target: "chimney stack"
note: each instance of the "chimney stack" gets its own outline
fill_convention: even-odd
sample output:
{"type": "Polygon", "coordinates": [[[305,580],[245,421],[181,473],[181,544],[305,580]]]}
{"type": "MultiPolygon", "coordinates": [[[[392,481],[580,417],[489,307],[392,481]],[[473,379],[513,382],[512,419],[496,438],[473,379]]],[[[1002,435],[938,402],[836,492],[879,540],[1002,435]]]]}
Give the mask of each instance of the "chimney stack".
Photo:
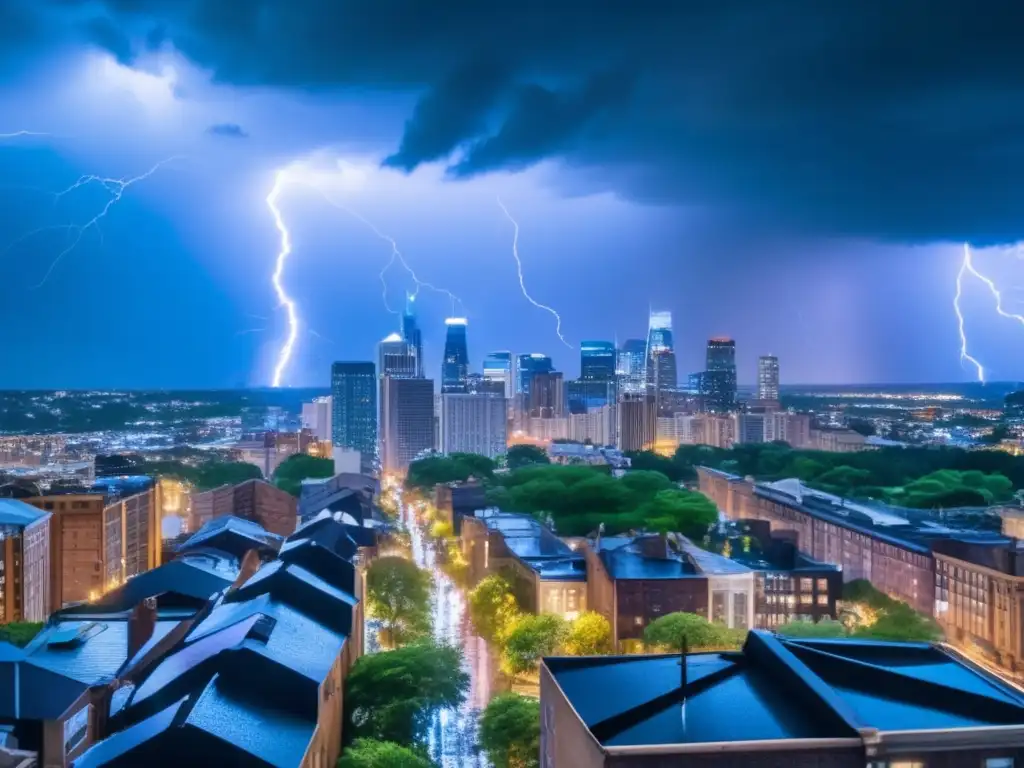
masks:
{"type": "Polygon", "coordinates": [[[128,621],[128,641],[127,656],[129,660],[133,659],[152,637],[154,632],[157,614],[156,598],[149,597],[138,604],[133,610],[128,621]]]}

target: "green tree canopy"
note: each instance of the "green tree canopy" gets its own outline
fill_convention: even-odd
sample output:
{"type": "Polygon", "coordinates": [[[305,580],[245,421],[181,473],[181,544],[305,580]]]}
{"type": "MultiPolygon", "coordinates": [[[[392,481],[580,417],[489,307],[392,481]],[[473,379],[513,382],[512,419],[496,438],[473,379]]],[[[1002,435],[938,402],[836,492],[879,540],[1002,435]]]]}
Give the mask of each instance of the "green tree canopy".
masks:
{"type": "Polygon", "coordinates": [[[508,580],[497,573],[484,577],[469,594],[468,601],[470,618],[479,635],[490,642],[501,642],[512,629],[519,615],[519,607],[511,585],[508,580]]]}
{"type": "Polygon", "coordinates": [[[550,460],[546,451],[536,446],[528,444],[518,444],[508,447],[506,454],[506,459],[507,467],[512,470],[534,464],[549,464],[550,460]]]}
{"type": "Polygon", "coordinates": [[[375,559],[367,569],[366,578],[368,612],[374,617],[380,619],[394,644],[401,644],[428,632],[430,623],[429,605],[432,580],[429,572],[418,567],[412,561],[402,557],[390,556],[375,559]]]}
{"type": "Polygon", "coordinates": [[[817,622],[805,620],[795,620],[779,626],[776,630],[777,634],[792,637],[821,638],[837,638],[846,636],[846,630],[842,623],[832,619],[824,618],[817,622]]]}
{"type": "Polygon", "coordinates": [[[502,654],[502,667],[509,675],[516,676],[537,670],[541,658],[555,654],[561,647],[566,637],[567,629],[565,621],[560,617],[549,614],[534,615],[526,614],[519,619],[507,636],[502,654]]]}
{"type": "Polygon", "coordinates": [[[38,622],[13,622],[0,625],[0,641],[5,641],[10,643],[19,647],[23,647],[29,644],[42,629],[44,623],[38,622]]]}
{"type": "Polygon", "coordinates": [[[464,482],[474,478],[483,480],[492,477],[495,463],[487,457],[474,454],[454,453],[447,456],[431,456],[412,462],[409,467],[405,481],[406,487],[411,489],[430,490],[436,485],[457,482],[464,482]]]}
{"type": "Polygon", "coordinates": [[[661,532],[679,532],[689,535],[703,535],[711,524],[718,520],[718,510],[714,503],[701,493],[681,490],[664,490],[659,492],[638,510],[639,515],[651,529],[661,532]]]}
{"type": "Polygon", "coordinates": [[[736,648],[740,645],[745,634],[733,631],[724,626],[712,623],[698,614],[682,612],[666,614],[652,622],[644,629],[644,641],[648,646],[678,652],[682,650],[684,638],[688,650],[736,648]]]}
{"type": "Polygon", "coordinates": [[[480,718],[479,741],[494,768],[538,768],[540,751],[540,710],[539,701],[512,692],[499,694],[487,705],[480,718]]]}
{"type": "Polygon", "coordinates": [[[434,763],[422,753],[393,742],[368,739],[358,739],[351,745],[346,747],[337,764],[337,768],[435,768],[434,763]]]}
{"type": "Polygon", "coordinates": [[[644,500],[652,497],[660,491],[673,489],[675,487],[672,481],[661,471],[632,469],[617,481],[634,497],[644,500]]]}
{"type": "Polygon", "coordinates": [[[407,744],[415,743],[424,733],[433,710],[442,707],[457,707],[463,700],[469,687],[469,677],[462,668],[461,651],[454,647],[420,641],[394,650],[361,656],[354,664],[347,678],[344,700],[348,719],[355,737],[407,744]]]}
{"type": "Polygon", "coordinates": [[[685,479],[694,479],[696,475],[691,466],[688,473],[679,462],[671,458],[663,456],[652,451],[638,451],[625,453],[630,459],[631,472],[627,473],[627,476],[636,472],[656,472],[664,476],[671,482],[678,482],[685,479]],[[693,472],[692,477],[689,473],[693,472]]]}
{"type": "Polygon", "coordinates": [[[611,626],[607,618],[601,614],[593,611],[587,611],[582,613],[570,623],[568,632],[564,642],[564,650],[568,655],[583,656],[600,655],[610,653],[611,649],[611,626]]]}
{"type": "Polygon", "coordinates": [[[274,482],[277,487],[286,491],[296,497],[300,495],[302,481],[307,479],[332,477],[335,473],[333,459],[315,457],[305,454],[294,454],[283,461],[276,469],[274,473],[274,482]]]}

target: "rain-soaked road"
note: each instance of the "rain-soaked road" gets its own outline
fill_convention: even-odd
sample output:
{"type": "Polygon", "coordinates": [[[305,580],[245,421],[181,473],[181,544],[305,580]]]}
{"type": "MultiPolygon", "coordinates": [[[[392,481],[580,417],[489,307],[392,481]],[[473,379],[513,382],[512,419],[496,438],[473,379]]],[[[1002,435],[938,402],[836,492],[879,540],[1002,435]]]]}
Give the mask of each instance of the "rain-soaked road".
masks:
{"type": "MultiPolygon", "coordinates": [[[[412,560],[432,574],[434,587],[431,599],[433,635],[437,641],[454,645],[463,649],[463,667],[470,677],[470,687],[464,703],[456,709],[444,709],[434,713],[428,736],[429,755],[444,768],[489,768],[489,762],[477,750],[477,723],[479,714],[496,692],[497,663],[484,640],[475,635],[468,615],[464,591],[440,567],[438,555],[439,544],[424,532],[411,507],[399,500],[400,519],[410,535],[412,560]]],[[[368,624],[366,649],[370,653],[378,648],[376,631],[368,624]]]]}

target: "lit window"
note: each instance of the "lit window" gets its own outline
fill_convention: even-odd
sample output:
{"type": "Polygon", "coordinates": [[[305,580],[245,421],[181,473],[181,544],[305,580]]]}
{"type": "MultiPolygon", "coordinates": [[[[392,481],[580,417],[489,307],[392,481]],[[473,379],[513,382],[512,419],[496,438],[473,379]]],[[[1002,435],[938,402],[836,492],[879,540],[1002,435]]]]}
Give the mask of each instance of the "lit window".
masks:
{"type": "Polygon", "coordinates": [[[827,606],[829,602],[827,594],[818,594],[817,597],[817,604],[820,606],[827,606]]]}
{"type": "Polygon", "coordinates": [[[811,594],[801,594],[800,599],[800,605],[811,605],[813,601],[811,594]]]}
{"type": "Polygon", "coordinates": [[[817,590],[820,592],[826,592],[827,594],[828,588],[828,580],[820,577],[817,581],[817,590]]]}
{"type": "Polygon", "coordinates": [[[1014,768],[1014,757],[994,757],[985,759],[985,768],[1014,768]]]}
{"type": "Polygon", "coordinates": [[[800,578],[800,591],[805,592],[811,592],[813,588],[813,580],[809,578],[800,578]]]}

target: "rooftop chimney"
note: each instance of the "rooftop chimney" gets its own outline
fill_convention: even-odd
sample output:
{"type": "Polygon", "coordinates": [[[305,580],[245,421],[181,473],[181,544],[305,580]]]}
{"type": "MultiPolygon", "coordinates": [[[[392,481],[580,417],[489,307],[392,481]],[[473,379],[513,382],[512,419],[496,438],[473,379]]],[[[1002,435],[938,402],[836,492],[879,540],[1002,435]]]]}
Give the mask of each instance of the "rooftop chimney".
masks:
{"type": "Polygon", "coordinates": [[[144,600],[133,609],[128,621],[128,641],[127,656],[129,660],[133,659],[152,637],[154,632],[157,614],[157,606],[155,597],[149,597],[144,600]]]}

